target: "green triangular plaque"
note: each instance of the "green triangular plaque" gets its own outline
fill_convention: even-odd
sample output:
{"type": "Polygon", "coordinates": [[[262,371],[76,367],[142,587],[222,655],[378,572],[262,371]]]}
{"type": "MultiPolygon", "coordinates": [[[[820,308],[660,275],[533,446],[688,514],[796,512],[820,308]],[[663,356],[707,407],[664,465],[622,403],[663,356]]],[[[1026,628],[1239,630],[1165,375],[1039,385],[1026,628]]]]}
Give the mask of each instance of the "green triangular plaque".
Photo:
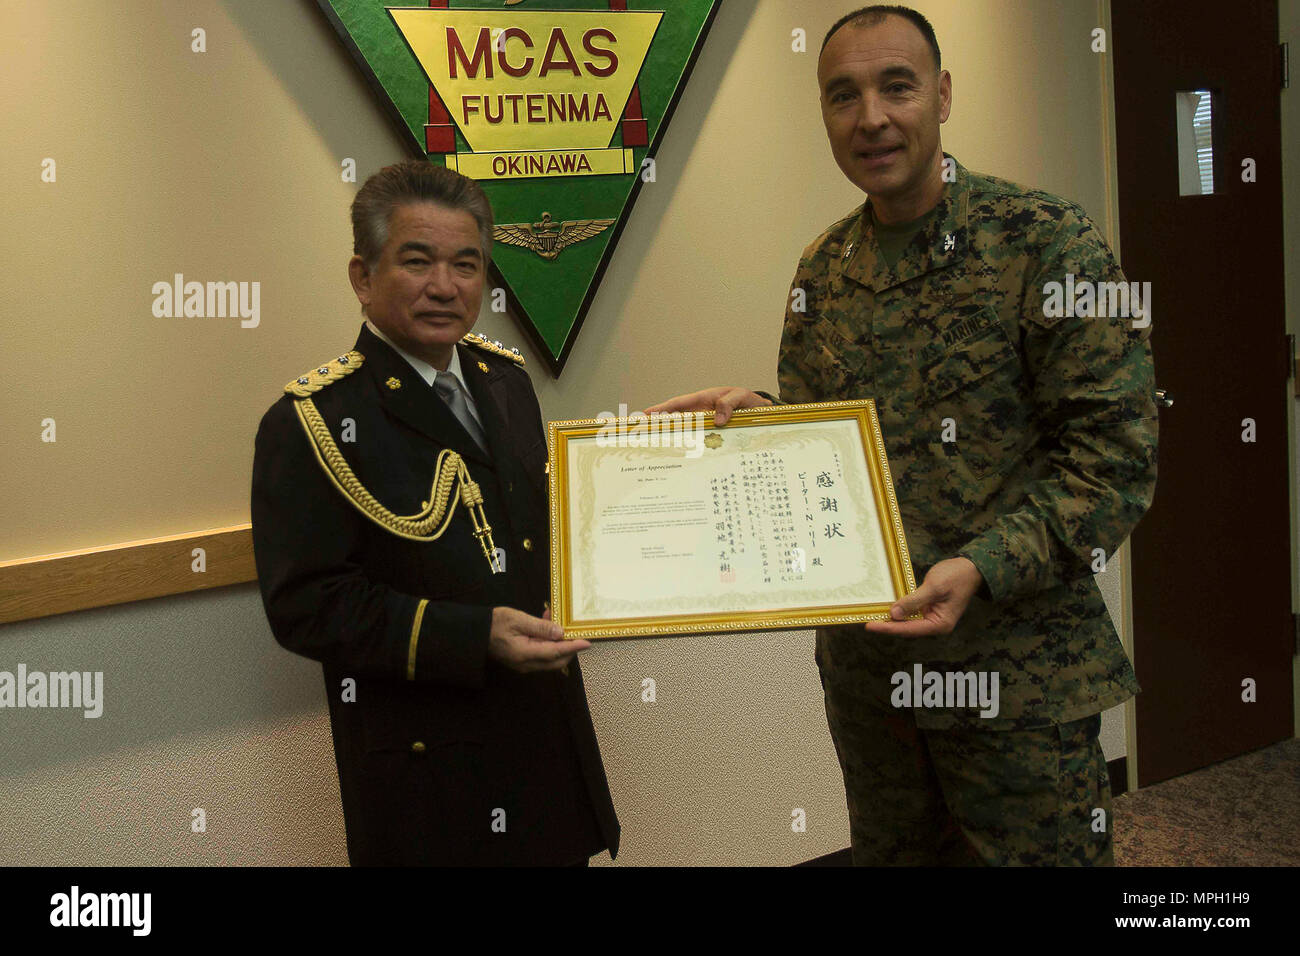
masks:
{"type": "Polygon", "coordinates": [[[376,0],[316,0],[413,152],[457,169],[479,181],[492,203],[496,221],[492,277],[532,342],[558,378],[643,182],[651,176],[646,160],[653,157],[714,17],[718,0],[676,0],[654,4],[628,0],[427,0],[399,5],[376,0]]]}

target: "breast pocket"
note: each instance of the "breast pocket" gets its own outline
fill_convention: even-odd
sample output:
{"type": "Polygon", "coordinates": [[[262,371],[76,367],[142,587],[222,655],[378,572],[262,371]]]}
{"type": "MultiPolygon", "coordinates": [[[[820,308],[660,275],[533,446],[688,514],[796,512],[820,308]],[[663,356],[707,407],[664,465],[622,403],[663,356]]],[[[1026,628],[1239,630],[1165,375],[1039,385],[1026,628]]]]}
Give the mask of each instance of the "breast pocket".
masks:
{"type": "Polygon", "coordinates": [[[870,360],[869,348],[865,343],[846,337],[829,319],[821,318],[812,324],[805,333],[807,344],[803,359],[805,380],[820,400],[829,401],[868,397],[857,393],[864,391],[870,360]]]}
{"type": "Polygon", "coordinates": [[[975,321],[992,319],[988,326],[942,353],[925,368],[921,402],[931,425],[938,430],[941,444],[955,444],[958,453],[972,473],[980,479],[1008,471],[1024,445],[1027,417],[1019,352],[990,308],[975,315],[975,321]]]}

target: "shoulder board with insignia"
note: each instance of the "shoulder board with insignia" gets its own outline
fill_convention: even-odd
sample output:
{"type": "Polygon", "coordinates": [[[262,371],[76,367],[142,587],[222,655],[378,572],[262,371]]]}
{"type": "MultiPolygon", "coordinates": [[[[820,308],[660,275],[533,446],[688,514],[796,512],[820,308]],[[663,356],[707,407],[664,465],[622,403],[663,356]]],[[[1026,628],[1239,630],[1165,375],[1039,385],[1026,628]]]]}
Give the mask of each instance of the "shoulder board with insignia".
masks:
{"type": "Polygon", "coordinates": [[[285,385],[285,392],[300,398],[308,397],[324,387],[345,377],[362,366],[365,357],[357,350],[352,350],[306,373],[285,385]]]}
{"type": "Polygon", "coordinates": [[[468,333],[461,339],[462,343],[511,360],[521,366],[526,363],[518,348],[508,348],[498,341],[488,340],[474,333],[468,333]]]}

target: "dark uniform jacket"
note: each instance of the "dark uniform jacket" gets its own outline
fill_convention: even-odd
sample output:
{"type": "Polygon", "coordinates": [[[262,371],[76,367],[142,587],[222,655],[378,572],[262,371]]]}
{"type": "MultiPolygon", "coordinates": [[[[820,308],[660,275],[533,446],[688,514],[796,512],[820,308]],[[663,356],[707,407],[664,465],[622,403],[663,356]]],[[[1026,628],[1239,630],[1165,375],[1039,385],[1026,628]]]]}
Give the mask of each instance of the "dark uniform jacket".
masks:
{"type": "Polygon", "coordinates": [[[576,659],[562,672],[519,674],[500,665],[487,654],[493,606],[509,606],[540,617],[550,591],[545,444],[538,401],[519,357],[471,335],[458,346],[461,367],[490,444],[490,455],[481,451],[436,393],[404,359],[363,325],[355,349],[292,382],[259,425],[253,474],[252,521],[259,583],[271,628],[281,646],[323,663],[350,857],[352,864],[572,863],[618,844],[618,827],[576,659]],[[494,544],[504,552],[505,572],[493,574],[465,505],[458,504],[441,538],[417,541],[406,522],[425,511],[439,454],[445,448],[460,454],[481,490],[494,544]]]}

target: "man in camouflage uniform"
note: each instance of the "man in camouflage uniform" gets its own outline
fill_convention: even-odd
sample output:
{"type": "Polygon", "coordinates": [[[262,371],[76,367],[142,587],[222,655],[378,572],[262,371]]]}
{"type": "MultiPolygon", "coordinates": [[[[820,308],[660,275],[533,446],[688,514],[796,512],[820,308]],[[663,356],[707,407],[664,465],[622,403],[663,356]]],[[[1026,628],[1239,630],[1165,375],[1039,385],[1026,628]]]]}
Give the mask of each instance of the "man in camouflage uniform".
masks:
{"type": "MultiPolygon", "coordinates": [[[[790,402],[875,398],[911,555],[922,585],[890,610],[893,621],[818,630],[816,650],[831,731],[844,774],[856,864],[1112,864],[1110,789],[1099,741],[1100,712],[1131,697],[1139,688],[1092,574],[1096,561],[1114,553],[1148,507],[1155,486],[1156,437],[1152,361],[1145,321],[1055,306],[1048,284],[1124,282],[1124,277],[1101,235],[1076,204],[967,170],[941,152],[938,126],[947,119],[952,85],[928,22],[913,10],[886,6],[855,11],[831,28],[819,64],[823,116],[838,165],[871,199],[806,247],[798,267],[786,314],[778,368],[781,401],[790,402]],[[913,674],[918,663],[924,672],[998,674],[997,715],[982,717],[978,706],[913,709],[910,695],[896,706],[894,674],[913,674]]],[[[654,410],[714,409],[720,425],[735,408],[763,404],[771,397],[724,386],[680,397],[654,410]]]]}

